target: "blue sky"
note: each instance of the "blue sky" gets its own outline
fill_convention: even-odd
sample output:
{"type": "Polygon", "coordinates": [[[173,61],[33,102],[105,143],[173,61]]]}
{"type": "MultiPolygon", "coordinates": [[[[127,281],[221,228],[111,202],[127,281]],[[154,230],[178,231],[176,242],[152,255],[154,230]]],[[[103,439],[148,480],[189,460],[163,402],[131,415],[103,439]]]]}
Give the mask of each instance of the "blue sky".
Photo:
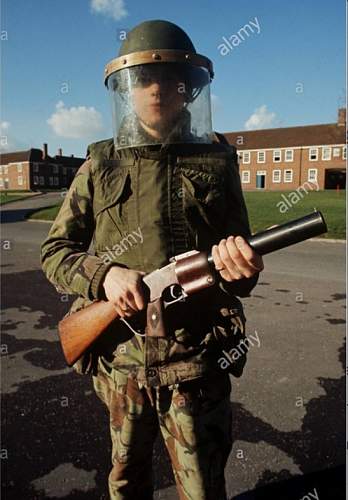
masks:
{"type": "Polygon", "coordinates": [[[108,94],[103,84],[103,72],[105,64],[117,55],[120,44],[119,33],[149,19],[166,19],[180,25],[190,36],[198,52],[207,56],[214,62],[215,76],[211,89],[213,96],[213,126],[219,132],[336,122],[337,106],[345,106],[345,0],[295,0],[288,2],[277,0],[204,0],[194,1],[180,0],[169,2],[160,0],[1,0],[2,90],[1,113],[1,142],[5,151],[40,147],[46,141],[53,156],[61,146],[64,154],[84,156],[89,143],[112,136],[111,115],[108,94]],[[239,44],[225,50],[221,45],[251,21],[257,26],[239,44]]]}

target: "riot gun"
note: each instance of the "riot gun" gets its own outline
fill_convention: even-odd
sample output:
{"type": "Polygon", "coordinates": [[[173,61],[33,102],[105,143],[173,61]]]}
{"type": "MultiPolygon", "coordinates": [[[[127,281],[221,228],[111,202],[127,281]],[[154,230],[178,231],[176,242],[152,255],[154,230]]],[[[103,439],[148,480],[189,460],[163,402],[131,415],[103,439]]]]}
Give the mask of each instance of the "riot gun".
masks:
{"type": "MultiPolygon", "coordinates": [[[[164,309],[172,304],[214,285],[217,281],[218,273],[214,265],[212,255],[208,252],[194,250],[172,257],[167,265],[144,276],[143,281],[148,289],[148,295],[149,299],[146,312],[146,327],[144,335],[160,337],[166,337],[166,330],[164,322],[164,309]]],[[[116,311],[113,303],[109,301],[98,300],[84,308],[67,316],[59,322],[58,330],[63,351],[68,366],[72,366],[109,326],[112,322],[120,319],[128,324],[124,318],[120,318],[116,311]]],[[[327,227],[321,211],[314,211],[313,213],[255,234],[246,239],[251,247],[260,255],[264,255],[300,242],[327,232],[327,227]]]]}

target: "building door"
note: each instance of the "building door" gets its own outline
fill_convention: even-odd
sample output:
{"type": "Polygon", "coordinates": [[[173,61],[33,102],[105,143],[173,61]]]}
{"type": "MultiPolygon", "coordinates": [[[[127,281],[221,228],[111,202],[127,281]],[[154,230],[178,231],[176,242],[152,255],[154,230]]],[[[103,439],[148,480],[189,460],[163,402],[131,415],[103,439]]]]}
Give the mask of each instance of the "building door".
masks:
{"type": "Polygon", "coordinates": [[[264,171],[257,171],[256,178],[256,188],[260,189],[264,189],[265,188],[266,176],[266,172],[264,171]]]}
{"type": "Polygon", "coordinates": [[[325,172],[325,184],[324,189],[337,189],[337,187],[340,189],[345,189],[346,183],[346,171],[344,170],[326,169],[325,172]]]}

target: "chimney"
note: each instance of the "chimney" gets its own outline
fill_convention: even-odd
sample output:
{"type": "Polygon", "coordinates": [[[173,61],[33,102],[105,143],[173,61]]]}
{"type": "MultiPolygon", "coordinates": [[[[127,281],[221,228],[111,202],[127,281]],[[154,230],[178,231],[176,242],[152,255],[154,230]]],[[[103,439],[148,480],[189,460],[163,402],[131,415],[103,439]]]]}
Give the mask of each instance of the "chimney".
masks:
{"type": "Polygon", "coordinates": [[[45,160],[48,156],[48,147],[47,143],[43,143],[43,154],[42,159],[45,160]]]}
{"type": "Polygon", "coordinates": [[[58,156],[62,156],[62,148],[59,148],[58,151],[58,156]]]}
{"type": "Polygon", "coordinates": [[[337,122],[338,126],[345,126],[346,124],[346,108],[339,108],[338,111],[338,120],[337,122]]]}
{"type": "Polygon", "coordinates": [[[74,158],[74,154],[71,154],[70,157],[73,158],[74,158]]]}

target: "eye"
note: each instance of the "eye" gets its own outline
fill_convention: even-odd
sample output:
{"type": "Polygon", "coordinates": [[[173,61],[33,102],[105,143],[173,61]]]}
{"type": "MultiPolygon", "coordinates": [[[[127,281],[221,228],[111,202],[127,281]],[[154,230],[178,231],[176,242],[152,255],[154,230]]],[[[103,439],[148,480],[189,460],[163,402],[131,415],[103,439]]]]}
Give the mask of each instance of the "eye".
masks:
{"type": "Polygon", "coordinates": [[[147,86],[151,84],[153,81],[154,80],[147,76],[140,76],[137,81],[136,84],[143,86],[147,86]]]}

